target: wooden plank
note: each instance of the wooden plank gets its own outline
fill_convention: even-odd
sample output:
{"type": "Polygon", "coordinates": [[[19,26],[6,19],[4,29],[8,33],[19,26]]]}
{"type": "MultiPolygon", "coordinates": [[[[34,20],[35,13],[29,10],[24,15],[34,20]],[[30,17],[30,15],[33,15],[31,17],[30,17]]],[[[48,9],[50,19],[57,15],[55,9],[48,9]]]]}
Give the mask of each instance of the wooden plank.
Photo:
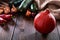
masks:
{"type": "Polygon", "coordinates": [[[13,35],[13,40],[59,40],[59,37],[58,32],[56,27],[53,31],[53,32],[50,33],[47,37],[43,37],[40,32],[39,34],[35,29],[33,23],[33,19],[29,19],[29,20],[22,16],[21,15],[18,19],[17,17],[17,27],[15,28],[14,37],[13,35]]]}
{"type": "Polygon", "coordinates": [[[59,35],[56,27],[52,32],[47,35],[41,35],[38,31],[36,34],[36,38],[37,36],[36,40],[60,40],[59,37],[59,35]]]}
{"type": "Polygon", "coordinates": [[[35,39],[38,40],[60,40],[59,38],[59,34],[57,28],[57,26],[51,33],[46,36],[47,35],[43,36],[38,32],[35,33],[37,34],[35,34],[37,38],[35,39]]]}
{"type": "Polygon", "coordinates": [[[58,29],[59,31],[58,26],[59,26],[57,21],[57,25],[53,31],[46,36],[47,35],[43,35],[43,37],[39,32],[35,32],[37,33],[35,34],[37,38],[35,39],[38,40],[60,40],[59,33],[58,29]],[[39,36],[40,36],[40,37],[39,38],[39,36]]]}
{"type": "Polygon", "coordinates": [[[15,30],[13,40],[27,40],[27,39],[29,35],[34,35],[30,38],[33,40],[32,37],[35,37],[34,33],[35,35],[35,30],[33,26],[33,20],[32,19],[30,20],[31,19],[28,20],[22,16],[21,15],[18,19],[17,17],[17,26],[15,30]]]}
{"type": "Polygon", "coordinates": [[[60,38],[60,21],[57,22],[57,27],[59,34],[59,40],[60,38]]]}
{"type": "Polygon", "coordinates": [[[0,27],[0,40],[11,40],[11,39],[13,32],[15,26],[16,18],[13,19],[13,20],[8,23],[6,23],[8,24],[3,27],[0,27]],[[6,28],[6,26],[7,26],[7,27],[6,28]]]}

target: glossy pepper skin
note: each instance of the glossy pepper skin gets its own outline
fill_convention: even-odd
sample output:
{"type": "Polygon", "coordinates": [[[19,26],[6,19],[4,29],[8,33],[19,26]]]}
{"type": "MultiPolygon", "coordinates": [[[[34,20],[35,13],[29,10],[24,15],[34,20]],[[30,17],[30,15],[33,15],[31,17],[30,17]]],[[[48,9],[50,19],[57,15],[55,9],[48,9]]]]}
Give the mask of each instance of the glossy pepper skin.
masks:
{"type": "Polygon", "coordinates": [[[15,0],[14,2],[14,6],[17,7],[20,5],[23,0],[15,0]]]}
{"type": "Polygon", "coordinates": [[[12,15],[10,14],[1,14],[0,17],[1,17],[6,20],[11,20],[12,19],[12,15]]]}
{"type": "Polygon", "coordinates": [[[30,5],[30,9],[32,12],[36,12],[38,9],[37,4],[35,2],[30,5]]]}
{"type": "Polygon", "coordinates": [[[0,25],[1,25],[7,22],[6,20],[0,17],[0,25]]]}
{"type": "Polygon", "coordinates": [[[23,0],[19,6],[18,5],[18,10],[20,10],[22,12],[29,8],[29,7],[31,4],[33,0],[23,0]]]}
{"type": "Polygon", "coordinates": [[[43,34],[47,34],[51,32],[52,32],[56,25],[56,21],[54,17],[50,12],[49,10],[44,10],[46,11],[43,11],[36,15],[35,20],[34,18],[34,23],[35,29],[39,32],[43,34]]]}
{"type": "Polygon", "coordinates": [[[13,3],[15,7],[18,7],[21,3],[23,0],[10,0],[10,3],[9,1],[10,7],[13,3]]]}

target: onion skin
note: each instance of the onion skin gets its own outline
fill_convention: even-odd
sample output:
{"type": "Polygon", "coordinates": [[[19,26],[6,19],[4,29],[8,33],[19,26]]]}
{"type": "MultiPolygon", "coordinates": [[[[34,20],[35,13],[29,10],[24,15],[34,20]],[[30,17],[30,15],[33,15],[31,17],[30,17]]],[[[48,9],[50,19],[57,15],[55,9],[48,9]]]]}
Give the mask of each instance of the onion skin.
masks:
{"type": "Polygon", "coordinates": [[[2,19],[8,20],[8,21],[12,19],[12,15],[10,14],[1,14],[0,17],[4,18],[2,19]]]}
{"type": "Polygon", "coordinates": [[[44,11],[43,11],[36,15],[36,17],[34,19],[34,26],[37,31],[43,34],[47,34],[51,32],[52,32],[56,25],[56,21],[54,17],[50,12],[48,9],[44,11]]]}
{"type": "Polygon", "coordinates": [[[5,24],[7,21],[4,19],[0,17],[0,25],[5,24]]]}

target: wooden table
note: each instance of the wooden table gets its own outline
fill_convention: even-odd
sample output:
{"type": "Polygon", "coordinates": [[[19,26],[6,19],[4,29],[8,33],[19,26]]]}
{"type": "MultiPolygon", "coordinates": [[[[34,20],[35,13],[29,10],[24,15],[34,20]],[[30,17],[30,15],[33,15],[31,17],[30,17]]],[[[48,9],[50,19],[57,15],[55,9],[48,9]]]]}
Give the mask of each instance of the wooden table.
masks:
{"type": "Polygon", "coordinates": [[[8,26],[8,30],[6,30],[2,27],[0,27],[0,40],[60,40],[60,28],[59,30],[60,26],[60,22],[58,21],[57,20],[57,25],[55,29],[49,34],[46,36],[41,35],[41,33],[37,32],[34,27],[33,23],[33,19],[31,18],[32,19],[28,19],[24,17],[21,15],[22,16],[12,19],[15,20],[11,22],[13,23],[9,23],[8,26]],[[14,24],[14,25],[13,26],[13,24],[14,24]]]}

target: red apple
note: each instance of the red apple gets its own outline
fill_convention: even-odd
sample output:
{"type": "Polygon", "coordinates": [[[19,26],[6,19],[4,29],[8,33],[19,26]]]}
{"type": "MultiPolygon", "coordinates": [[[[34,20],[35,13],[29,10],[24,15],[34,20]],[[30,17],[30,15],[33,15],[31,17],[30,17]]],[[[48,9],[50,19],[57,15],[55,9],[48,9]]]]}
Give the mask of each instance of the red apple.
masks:
{"type": "Polygon", "coordinates": [[[56,25],[56,21],[55,18],[49,10],[48,9],[46,10],[41,12],[36,15],[34,19],[34,23],[35,29],[39,32],[43,34],[47,34],[51,32],[52,32],[56,25]]]}

